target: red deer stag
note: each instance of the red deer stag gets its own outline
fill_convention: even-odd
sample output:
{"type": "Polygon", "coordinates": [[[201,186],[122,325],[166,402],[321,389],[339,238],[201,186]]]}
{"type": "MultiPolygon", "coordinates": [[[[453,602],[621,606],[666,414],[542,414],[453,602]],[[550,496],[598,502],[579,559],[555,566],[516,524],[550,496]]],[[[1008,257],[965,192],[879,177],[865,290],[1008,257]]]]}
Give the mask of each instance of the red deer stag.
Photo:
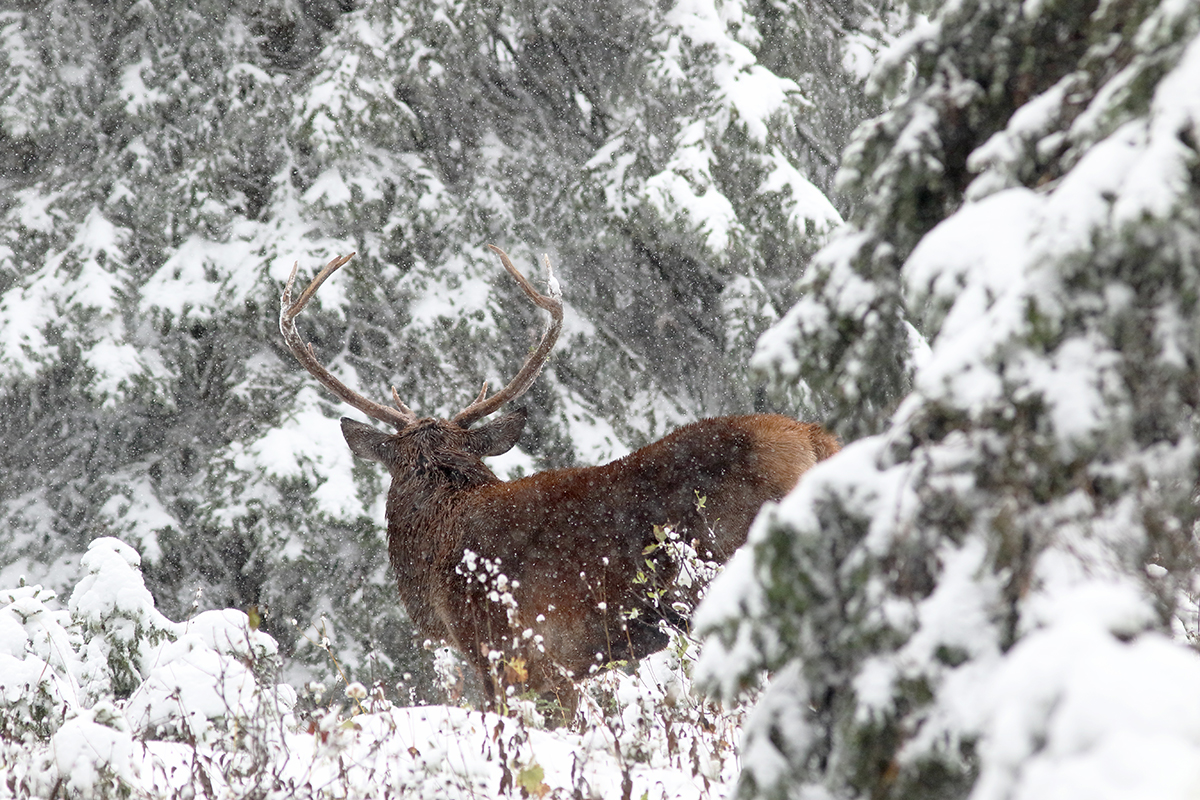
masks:
{"type": "Polygon", "coordinates": [[[421,635],[454,646],[476,668],[490,703],[504,684],[557,695],[567,709],[574,708],[575,695],[568,676],[585,677],[598,663],[646,656],[669,642],[656,621],[682,622],[668,609],[657,609],[636,577],[646,567],[646,549],[655,542],[654,526],[668,523],[721,562],[745,541],[750,523],[764,502],[782,498],[810,466],[840,449],[836,439],[817,425],[768,414],[707,419],[685,426],[661,440],[605,466],[551,470],[510,482],[501,481],[481,460],[512,449],[523,430],[527,414],[521,408],[475,427],[471,426],[524,393],[535,380],[559,334],[564,316],[560,295],[551,273],[549,295],[540,295],[499,248],[491,247],[529,299],[551,315],[551,324],[514,379],[498,393],[488,396],[486,382],[477,399],[450,420],[419,418],[391,389],[395,407],[378,404],[349,389],[321,365],[312,346],[302,340],[293,322],[324,281],[351,257],[333,259],[293,302],[294,268],[281,297],[280,327],[288,347],[305,368],[340,399],[397,432],[388,434],[344,417],[340,424],[351,451],[360,457],[381,462],[392,474],[386,507],[390,559],[404,604],[421,635]],[[697,505],[697,495],[705,497],[709,522],[697,505]]]}

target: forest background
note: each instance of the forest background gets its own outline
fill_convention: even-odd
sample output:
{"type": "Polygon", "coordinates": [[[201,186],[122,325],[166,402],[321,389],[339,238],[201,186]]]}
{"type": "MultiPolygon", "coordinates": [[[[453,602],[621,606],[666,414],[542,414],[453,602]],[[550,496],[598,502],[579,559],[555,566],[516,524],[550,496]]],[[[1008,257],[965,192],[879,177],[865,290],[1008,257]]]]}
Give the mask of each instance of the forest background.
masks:
{"type": "Polygon", "coordinates": [[[382,399],[392,384],[419,414],[447,415],[518,365],[542,325],[487,255],[486,243],[504,246],[528,272],[543,250],[557,266],[569,312],[562,343],[525,402],[531,418],[518,452],[493,467],[508,477],[552,466],[601,463],[700,416],[770,409],[825,423],[851,445],[759,526],[696,620],[709,641],[698,675],[710,692],[732,698],[767,669],[776,675],[746,736],[743,790],[765,794],[817,787],[839,795],[1018,793],[1040,759],[1081,752],[1102,775],[1151,758],[1177,789],[1200,779],[1175,756],[1200,750],[1195,698],[1199,681],[1167,704],[1135,695],[1195,673],[1195,547],[1200,274],[1200,13],[1188,2],[1081,1],[593,3],[580,10],[533,2],[86,3],[58,0],[0,11],[0,526],[0,584],[39,583],[66,593],[88,572],[80,558],[97,536],[117,536],[136,548],[156,606],[172,620],[206,609],[251,609],[284,652],[286,681],[332,676],[326,638],[349,676],[365,683],[407,681],[421,697],[436,699],[431,660],[404,617],[383,557],[383,474],[351,460],[336,425],[341,410],[290,359],[277,332],[277,293],[294,261],[308,275],[335,254],[357,252],[304,319],[305,334],[346,382],[382,399]],[[1112,711],[1085,737],[1062,720],[1097,704],[1112,711]]]}
{"type": "Polygon", "coordinates": [[[1,148],[6,192],[0,255],[0,371],[3,382],[0,578],[68,588],[78,578],[78,558],[97,535],[119,535],[141,551],[147,583],[164,613],[178,619],[188,608],[257,608],[300,674],[329,668],[324,654],[299,648],[322,616],[347,668],[363,679],[419,670],[421,661],[386,565],[382,505],[387,475],[349,455],[336,422],[346,412],[297,365],[278,335],[278,294],[293,262],[308,276],[336,254],[358,253],[300,323],[335,373],[370,397],[388,398],[390,385],[421,415],[448,416],[468,403],[485,379],[502,386],[545,325],[485,249],[490,242],[507,249],[532,278],[544,251],[558,267],[568,306],[567,326],[552,363],[524,401],[531,418],[518,453],[493,467],[509,477],[549,467],[602,463],[700,416],[772,408],[811,418],[816,409],[788,396],[773,403],[746,365],[756,337],[789,305],[808,257],[841,217],[825,196],[845,138],[871,106],[843,64],[848,50],[870,63],[865,10],[799,6],[756,23],[692,14],[674,20],[651,4],[617,2],[569,12],[549,4],[230,3],[142,4],[57,3],[4,15],[1,148]]]}

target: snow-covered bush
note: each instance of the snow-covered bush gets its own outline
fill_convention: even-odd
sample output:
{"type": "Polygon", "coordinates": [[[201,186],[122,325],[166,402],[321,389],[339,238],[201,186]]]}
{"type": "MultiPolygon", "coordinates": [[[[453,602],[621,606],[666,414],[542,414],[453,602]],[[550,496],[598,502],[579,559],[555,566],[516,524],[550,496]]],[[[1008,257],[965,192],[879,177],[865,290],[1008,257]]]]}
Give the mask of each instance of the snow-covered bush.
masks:
{"type": "Polygon", "coordinates": [[[0,717],[4,739],[21,738],[26,735],[50,735],[57,730],[67,709],[78,705],[78,690],[73,675],[79,672],[81,664],[77,652],[80,635],[70,629],[69,614],[51,609],[55,594],[38,586],[23,586],[3,592],[0,598],[5,603],[0,613],[0,689],[3,693],[3,713],[0,717]]]}
{"type": "Polygon", "coordinates": [[[63,609],[52,592],[30,585],[0,593],[0,728],[4,741],[0,786],[19,795],[47,797],[59,790],[73,797],[127,796],[154,776],[143,745],[147,739],[188,742],[236,742],[270,718],[280,724],[290,712],[296,696],[289,687],[272,683],[279,666],[274,640],[252,629],[245,614],[234,611],[210,611],[178,624],[159,614],[141,578],[138,552],[116,539],[101,538],[91,544],[80,565],[86,572],[63,609]]]}
{"type": "Polygon", "coordinates": [[[845,433],[876,431],[809,473],[793,495],[759,521],[696,619],[709,638],[698,672],[705,686],[729,698],[765,667],[777,675],[746,726],[740,797],[1185,798],[1200,792],[1200,658],[1187,644],[1194,642],[1200,345],[1200,11],[1194,3],[1020,3],[968,0],[945,5],[886,58],[877,80],[902,87],[890,111],[861,126],[846,156],[843,179],[861,189],[865,203],[804,279],[807,295],[761,343],[757,359],[781,381],[802,379],[830,404],[845,433]]]}

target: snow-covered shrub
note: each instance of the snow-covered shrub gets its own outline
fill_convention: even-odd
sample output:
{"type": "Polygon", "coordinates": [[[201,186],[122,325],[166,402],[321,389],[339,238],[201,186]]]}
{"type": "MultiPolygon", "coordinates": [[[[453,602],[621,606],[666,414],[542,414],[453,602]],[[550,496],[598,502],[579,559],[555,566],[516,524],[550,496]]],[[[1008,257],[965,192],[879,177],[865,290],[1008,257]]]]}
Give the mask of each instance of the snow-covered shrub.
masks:
{"type": "Polygon", "coordinates": [[[172,638],[172,624],[156,610],[152,597],[140,577],[140,555],[132,548],[116,539],[98,539],[91,544],[80,565],[86,573],[70,596],[68,607],[72,621],[79,628],[86,642],[81,653],[84,668],[81,675],[81,689],[90,702],[106,697],[127,698],[143,680],[153,661],[157,645],[172,638]]]}
{"type": "Polygon", "coordinates": [[[79,691],[75,676],[82,670],[78,653],[81,636],[73,628],[67,611],[54,608],[55,594],[38,586],[24,586],[0,592],[0,649],[0,734],[4,739],[51,735],[60,726],[67,711],[79,706],[79,691]]]}
{"type": "Polygon", "coordinates": [[[261,703],[280,703],[277,712],[289,710],[294,697],[289,687],[280,687],[279,695],[264,695],[262,688],[278,669],[277,646],[271,638],[250,628],[245,613],[233,610],[203,612],[187,622],[175,626],[176,638],[156,649],[145,678],[131,695],[125,709],[130,722],[139,732],[159,738],[177,737],[191,741],[209,734],[215,720],[226,726],[259,716],[261,703]]]}
{"type": "Polygon", "coordinates": [[[31,796],[49,797],[57,792],[64,796],[83,798],[129,797],[134,795],[142,779],[142,746],[133,737],[123,714],[109,702],[102,701],[89,708],[77,709],[53,735],[45,751],[37,753],[43,763],[35,762],[21,788],[28,789],[31,796]]]}
{"type": "Polygon", "coordinates": [[[1178,634],[1194,626],[1195,606],[1180,605],[1195,591],[1200,353],[1200,13],[1194,3],[1022,3],[970,0],[945,5],[883,62],[903,89],[890,111],[861,127],[846,157],[844,179],[862,188],[866,203],[805,279],[808,294],[760,344],[759,359],[782,380],[801,378],[825,397],[848,433],[878,430],[812,470],[781,506],[760,518],[696,619],[709,638],[697,673],[705,686],[729,698],[765,667],[778,673],[747,725],[739,794],[745,797],[1185,798],[1200,793],[1200,658],[1178,634]]]}
{"type": "Polygon", "coordinates": [[[0,724],[5,744],[0,780],[11,791],[43,797],[62,790],[72,797],[128,796],[153,778],[144,745],[146,741],[229,742],[251,752],[244,739],[253,734],[264,736],[263,726],[274,720],[276,729],[288,715],[295,698],[290,687],[273,684],[279,666],[276,644],[270,637],[251,629],[247,616],[240,611],[210,611],[178,624],[159,614],[141,578],[139,553],[117,539],[103,538],[93,541],[80,564],[85,573],[63,609],[52,593],[33,585],[0,592],[0,724]]]}

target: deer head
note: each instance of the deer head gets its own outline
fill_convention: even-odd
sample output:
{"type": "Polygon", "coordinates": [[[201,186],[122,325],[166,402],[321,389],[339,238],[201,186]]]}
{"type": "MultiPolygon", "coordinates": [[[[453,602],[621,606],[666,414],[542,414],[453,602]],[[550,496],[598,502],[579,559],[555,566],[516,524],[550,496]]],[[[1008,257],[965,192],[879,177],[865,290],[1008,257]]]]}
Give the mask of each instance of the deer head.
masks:
{"type": "MultiPolygon", "coordinates": [[[[474,428],[472,424],[492,414],[527,391],[544,365],[561,331],[563,316],[561,293],[548,257],[544,255],[549,295],[539,293],[499,247],[488,245],[500,258],[502,265],[536,306],[549,312],[551,320],[538,345],[515,376],[501,391],[489,396],[486,381],[475,400],[449,420],[420,419],[400,398],[394,386],[391,391],[394,407],[377,403],[350,389],[324,367],[317,358],[313,346],[301,338],[294,321],[327,278],[352,258],[354,253],[331,260],[293,301],[291,296],[299,263],[293,267],[281,298],[280,329],[287,347],[304,367],[324,386],[344,402],[372,418],[425,443],[422,449],[445,454],[468,454],[477,458],[503,454],[515,445],[524,427],[525,411],[516,411],[474,428]]],[[[401,460],[403,449],[395,446],[395,438],[354,420],[342,419],[343,432],[352,452],[361,457],[382,462],[390,468],[401,460]]]]}

